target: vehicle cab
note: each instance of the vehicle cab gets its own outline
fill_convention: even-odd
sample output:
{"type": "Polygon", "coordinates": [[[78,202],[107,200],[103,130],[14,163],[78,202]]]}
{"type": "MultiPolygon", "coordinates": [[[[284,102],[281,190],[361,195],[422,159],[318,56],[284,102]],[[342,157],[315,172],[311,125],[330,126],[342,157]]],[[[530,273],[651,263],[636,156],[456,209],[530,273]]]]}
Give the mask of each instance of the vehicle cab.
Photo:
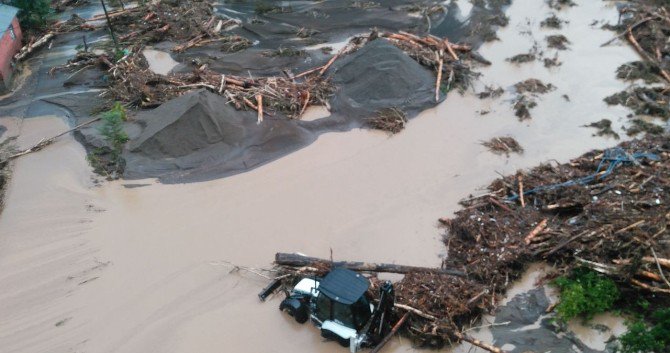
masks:
{"type": "Polygon", "coordinates": [[[368,328],[375,309],[366,296],[367,291],[370,286],[369,280],[360,274],[343,268],[335,268],[322,279],[312,278],[304,278],[298,282],[291,292],[291,295],[282,302],[279,309],[286,311],[300,323],[305,322],[308,315],[314,324],[320,328],[323,337],[337,341],[344,346],[348,346],[351,352],[355,352],[360,348],[367,337],[368,328]]]}

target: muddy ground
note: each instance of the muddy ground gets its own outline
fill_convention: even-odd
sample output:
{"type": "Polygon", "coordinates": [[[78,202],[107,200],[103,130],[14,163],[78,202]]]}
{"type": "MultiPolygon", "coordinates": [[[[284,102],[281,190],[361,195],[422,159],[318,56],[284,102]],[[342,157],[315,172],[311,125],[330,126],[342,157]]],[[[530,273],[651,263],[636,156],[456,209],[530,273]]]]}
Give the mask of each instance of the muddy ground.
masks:
{"type": "MultiPolygon", "coordinates": [[[[565,161],[589,149],[609,147],[618,142],[582,126],[606,117],[614,121],[613,130],[620,132],[630,110],[621,106],[607,106],[602,99],[627,87],[614,76],[617,66],[636,59],[635,52],[623,45],[599,47],[614,35],[597,24],[617,22],[618,14],[609,2],[576,1],[578,6],[556,11],[557,16],[567,21],[560,31],[541,28],[541,21],[555,12],[541,1],[517,0],[504,11],[510,22],[494,34],[501,40],[481,45],[478,51],[494,65],[477,69],[484,75],[463,95],[450,93],[442,104],[416,114],[403,131],[395,136],[356,128],[349,122],[333,126],[323,114],[307,138],[272,156],[273,161],[242,174],[201,183],[163,185],[154,179],[124,180],[101,184],[88,165],[84,148],[69,136],[44,151],[16,160],[7,195],[7,207],[0,217],[0,280],[4,289],[0,302],[0,345],[10,352],[83,351],[87,352],[220,351],[222,346],[239,351],[332,351],[341,349],[333,342],[323,343],[314,328],[297,325],[276,310],[280,296],[260,306],[255,296],[266,281],[244,273],[231,273],[219,260],[260,267],[268,266],[275,251],[298,251],[327,258],[331,248],[336,258],[439,266],[443,248],[435,220],[458,209],[456,202],[496,177],[496,172],[509,173],[552,159],[565,161]],[[556,86],[556,90],[529,98],[537,104],[529,109],[532,118],[519,123],[512,108],[519,96],[512,86],[531,77],[556,86]],[[523,148],[523,153],[496,157],[480,143],[501,136],[513,136],[523,148]],[[545,35],[563,33],[570,41],[569,50],[559,52],[543,47],[545,35]],[[516,65],[504,59],[532,50],[538,44],[537,60],[516,65]],[[487,85],[503,87],[500,97],[480,100],[476,95],[487,85]],[[563,65],[545,68],[544,58],[557,58],[563,65]]],[[[1,124],[9,129],[1,138],[17,134],[22,148],[63,130],[70,124],[87,119],[100,103],[97,90],[105,84],[94,73],[63,89],[69,75],[48,76],[48,68],[70,59],[80,39],[74,34],[57,39],[52,48],[30,61],[36,72],[16,95],[3,101],[1,124]]],[[[540,319],[530,335],[502,327],[474,333],[486,340],[520,353],[538,336],[561,352],[575,352],[575,338],[563,339],[542,322],[539,306],[535,309],[516,325],[540,319]]],[[[450,3],[443,21],[431,19],[431,32],[467,40],[461,24],[481,11],[466,2],[450,3]]],[[[129,148],[148,142],[153,150],[160,139],[145,139],[153,110],[136,114],[129,148]]],[[[426,27],[428,21],[412,15],[398,19],[384,6],[370,10],[386,21],[426,27]]],[[[602,351],[608,335],[598,336],[595,330],[580,328],[587,333],[578,339],[594,351],[602,351]]],[[[212,179],[225,173],[215,168],[165,181],[212,179]]],[[[260,23],[251,23],[257,39],[266,36],[266,45],[289,33],[263,33],[260,23]]],[[[270,21],[277,16],[293,31],[297,27],[289,12],[258,17],[270,21]]],[[[394,340],[386,349],[390,352],[414,350],[406,340],[394,340]]],[[[322,39],[334,47],[356,32],[342,32],[322,39]]],[[[324,61],[310,57],[313,61],[287,65],[296,72],[324,61]]],[[[179,71],[189,67],[188,56],[173,55],[179,71]]],[[[251,8],[223,7],[219,11],[238,11],[253,19],[251,8]]],[[[175,172],[173,165],[162,170],[136,176],[158,176],[175,172]]],[[[454,348],[456,352],[481,352],[464,345],[454,348]]],[[[298,131],[311,122],[289,121],[298,131]]],[[[255,64],[253,74],[274,68],[255,64]]],[[[291,11],[300,11],[316,4],[302,3],[291,11]]],[[[544,303],[541,294],[532,292],[537,302],[544,303]]],[[[224,68],[239,73],[251,68],[224,68]]],[[[90,16],[96,8],[82,8],[90,16]]],[[[91,33],[92,42],[102,34],[91,33]]]]}

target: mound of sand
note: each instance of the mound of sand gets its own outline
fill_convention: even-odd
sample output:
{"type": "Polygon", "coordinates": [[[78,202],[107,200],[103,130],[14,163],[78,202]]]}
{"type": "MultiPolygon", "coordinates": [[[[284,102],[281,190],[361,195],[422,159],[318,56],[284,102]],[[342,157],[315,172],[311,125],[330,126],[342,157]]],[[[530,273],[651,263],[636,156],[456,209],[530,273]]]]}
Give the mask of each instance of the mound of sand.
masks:
{"type": "Polygon", "coordinates": [[[299,125],[299,122],[283,118],[267,119],[261,124],[257,124],[257,118],[254,112],[236,110],[233,106],[226,103],[226,98],[205,90],[198,90],[186,94],[170,101],[153,110],[141,113],[135,121],[144,127],[137,137],[131,139],[123,158],[127,161],[125,174],[126,178],[160,177],[163,182],[178,182],[204,180],[242,172],[289,153],[313,141],[315,137],[299,125]]]}
{"type": "Polygon", "coordinates": [[[343,59],[337,64],[333,78],[334,82],[339,88],[331,100],[332,113],[360,122],[371,117],[380,109],[394,107],[402,110],[411,118],[421,111],[436,104],[434,97],[435,76],[402,51],[384,39],[378,39],[343,59]]]}
{"type": "Polygon", "coordinates": [[[305,123],[278,116],[267,118],[259,125],[255,112],[238,111],[226,102],[226,98],[205,90],[194,91],[172,100],[151,111],[141,113],[135,121],[144,128],[139,134],[131,138],[128,150],[124,155],[126,165],[125,178],[160,177],[162,182],[180,182],[212,179],[245,171],[278,158],[305,146],[314,141],[319,134],[330,131],[343,131],[362,126],[381,109],[393,107],[401,109],[409,119],[428,107],[435,106],[434,93],[435,75],[386,40],[378,39],[336,63],[333,72],[333,80],[338,89],[331,100],[331,117],[305,123]]]}
{"type": "Polygon", "coordinates": [[[215,99],[215,95],[205,91],[198,91],[191,94],[185,95],[163,105],[143,116],[142,121],[146,122],[146,127],[137,139],[131,142],[130,147],[131,152],[139,152],[157,158],[174,158],[186,156],[200,150],[217,145],[220,153],[225,153],[231,150],[233,146],[238,145],[246,136],[244,125],[245,121],[254,117],[236,111],[231,105],[226,104],[225,99],[215,99]]]}

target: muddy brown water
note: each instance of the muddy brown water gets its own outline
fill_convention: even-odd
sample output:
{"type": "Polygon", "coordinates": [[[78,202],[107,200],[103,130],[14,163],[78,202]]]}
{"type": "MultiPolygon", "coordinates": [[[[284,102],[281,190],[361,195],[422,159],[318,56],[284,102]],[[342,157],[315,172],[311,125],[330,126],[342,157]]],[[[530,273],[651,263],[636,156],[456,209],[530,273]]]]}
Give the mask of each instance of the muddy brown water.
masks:
{"type": "MultiPolygon", "coordinates": [[[[534,39],[542,43],[548,31],[539,30],[539,23],[550,10],[539,0],[516,0],[509,10],[510,24],[497,35],[503,40],[483,46],[481,52],[495,64],[484,70],[480,85],[494,83],[506,87],[533,76],[552,83],[559,88],[539,99],[531,120],[519,124],[510,108],[511,92],[496,100],[479,100],[471,94],[451,94],[444,103],[408,123],[406,130],[395,136],[364,130],[324,134],[311,146],[250,172],[204,183],[163,185],[152,180],[104,182],[97,187],[82,147],[69,136],[44,150],[16,160],[6,199],[7,205],[0,217],[0,341],[2,352],[346,352],[333,342],[324,343],[312,325],[298,325],[277,310],[280,295],[260,305],[256,296],[267,280],[241,272],[234,272],[217,262],[223,260],[249,266],[268,267],[276,251],[297,251],[326,258],[332,249],[334,258],[438,266],[444,251],[436,219],[457,210],[457,201],[490,182],[499,173],[508,173],[552,159],[564,161],[589,149],[614,145],[617,141],[596,137],[581,125],[607,117],[624,117],[626,110],[604,105],[602,98],[625,87],[613,77],[619,64],[635,59],[635,54],[626,46],[598,47],[613,35],[590,25],[594,19],[616,21],[616,11],[605,2],[582,0],[574,7],[558,14],[571,22],[561,32],[571,40],[571,50],[558,53],[564,65],[548,71],[540,62],[515,67],[503,59],[528,50],[534,39]],[[506,158],[490,154],[478,142],[509,133],[527,149],[523,155],[506,158]],[[526,34],[529,17],[532,35],[526,34]],[[571,96],[568,104],[562,96],[571,96]]],[[[45,116],[20,122],[7,116],[0,123],[12,126],[4,137],[18,131],[22,147],[68,128],[60,118],[45,116]]],[[[409,342],[397,338],[384,351],[389,352],[413,351],[409,342]]],[[[584,340],[600,340],[587,331],[584,340]]],[[[465,344],[453,352],[470,352],[465,344]]],[[[480,332],[480,337],[490,340],[490,333],[480,332]]]]}

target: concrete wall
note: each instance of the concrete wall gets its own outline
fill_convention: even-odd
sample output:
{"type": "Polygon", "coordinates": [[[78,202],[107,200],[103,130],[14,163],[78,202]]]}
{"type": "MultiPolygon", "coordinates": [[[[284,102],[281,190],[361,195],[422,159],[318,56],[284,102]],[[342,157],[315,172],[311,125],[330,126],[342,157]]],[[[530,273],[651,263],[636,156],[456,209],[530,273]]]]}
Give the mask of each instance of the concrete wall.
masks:
{"type": "Polygon", "coordinates": [[[0,41],[0,91],[6,90],[10,85],[13,71],[12,62],[13,56],[22,48],[22,32],[17,18],[14,18],[11,24],[11,28],[13,28],[14,34],[14,39],[9,28],[0,29],[1,36],[0,41]]]}

